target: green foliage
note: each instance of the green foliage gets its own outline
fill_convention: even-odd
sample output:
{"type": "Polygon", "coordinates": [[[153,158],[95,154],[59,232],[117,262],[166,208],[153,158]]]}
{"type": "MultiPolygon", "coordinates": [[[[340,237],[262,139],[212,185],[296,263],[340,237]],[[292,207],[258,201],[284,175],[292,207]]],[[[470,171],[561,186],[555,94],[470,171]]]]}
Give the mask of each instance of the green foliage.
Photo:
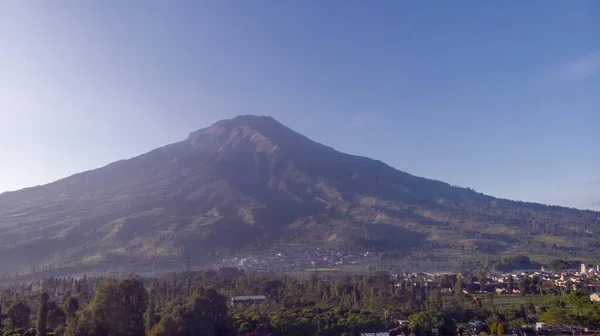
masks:
{"type": "Polygon", "coordinates": [[[548,306],[544,307],[544,312],[540,315],[540,320],[551,325],[575,325],[585,327],[596,328],[600,326],[600,306],[592,302],[588,296],[578,291],[573,291],[566,296],[550,300],[548,306]]]}
{"type": "Polygon", "coordinates": [[[168,305],[159,323],[150,331],[149,335],[154,336],[178,336],[193,335],[214,336],[218,335],[223,331],[232,330],[232,326],[227,325],[229,321],[226,317],[228,309],[224,297],[213,290],[197,289],[189,299],[181,303],[175,302],[168,305]]]}
{"type": "Polygon", "coordinates": [[[285,335],[299,335],[315,334],[319,329],[331,333],[341,333],[343,330],[364,328],[370,326],[380,323],[380,317],[366,311],[349,309],[345,309],[338,307],[312,307],[297,308],[291,309],[283,307],[274,311],[269,314],[269,320],[273,327],[285,335]]]}
{"type": "Polygon", "coordinates": [[[47,332],[48,308],[48,302],[49,298],[46,293],[42,293],[39,298],[38,306],[39,305],[36,327],[37,336],[46,336],[47,332]]]}
{"type": "Polygon", "coordinates": [[[26,330],[22,328],[17,328],[19,329],[9,330],[4,332],[3,335],[4,336],[25,336],[23,335],[27,332],[26,330]]]}
{"type": "MultiPolygon", "coordinates": [[[[456,329],[454,322],[467,323],[474,318],[487,322],[489,329],[478,328],[477,332],[485,330],[491,335],[502,335],[507,327],[512,328],[541,321],[554,325],[566,324],[592,328],[600,327],[600,306],[590,301],[589,295],[577,290],[562,296],[527,294],[523,296],[471,295],[462,293],[462,282],[457,275],[447,275],[428,278],[423,274],[403,275],[397,278],[382,272],[375,272],[368,276],[358,275],[327,282],[316,274],[304,279],[297,279],[213,271],[209,272],[193,272],[191,277],[195,290],[188,297],[185,275],[173,273],[153,280],[149,292],[145,289],[141,279],[128,277],[120,281],[109,279],[90,287],[90,303],[79,305],[78,297],[66,293],[59,303],[39,301],[37,317],[42,316],[44,308],[48,310],[48,324],[57,336],[119,336],[123,335],[176,336],[196,335],[219,336],[252,331],[293,336],[306,335],[328,336],[356,330],[381,329],[385,323],[408,319],[410,328],[402,331],[405,335],[412,333],[417,336],[427,335],[436,327],[444,335],[453,334],[456,329]],[[228,308],[227,298],[236,295],[262,295],[266,295],[267,300],[228,308]],[[461,295],[452,295],[453,283],[456,290],[461,295]]],[[[548,292],[539,279],[526,277],[519,285],[528,293],[548,292]]],[[[4,307],[16,307],[20,304],[35,304],[32,295],[22,295],[23,291],[11,301],[13,293],[4,297],[4,307]]],[[[464,277],[467,289],[475,279],[472,274],[465,273],[464,277]]],[[[31,333],[33,329],[8,331],[10,335],[31,333]]],[[[48,336],[52,330],[46,327],[48,336]]]]}
{"type": "Polygon", "coordinates": [[[517,269],[529,269],[532,265],[530,258],[524,255],[519,255],[512,257],[504,257],[497,261],[492,264],[492,268],[497,271],[509,271],[517,269]]]}
{"type": "Polygon", "coordinates": [[[144,320],[143,316],[146,309],[147,301],[147,293],[141,281],[132,277],[128,277],[118,282],[112,279],[108,279],[96,288],[96,293],[92,301],[83,313],[78,323],[76,335],[80,336],[93,335],[99,335],[116,336],[141,335],[145,334],[144,320]]]}
{"type": "Polygon", "coordinates": [[[570,264],[567,262],[563,260],[559,259],[555,259],[551,261],[550,261],[547,266],[548,269],[555,272],[560,272],[570,267],[570,264]]]}
{"type": "Polygon", "coordinates": [[[77,327],[78,322],[77,313],[80,307],[79,300],[75,297],[68,295],[64,299],[61,305],[62,309],[65,313],[66,318],[65,319],[66,324],[64,332],[64,335],[69,336],[75,336],[78,325],[77,327]]]}
{"type": "Polygon", "coordinates": [[[542,286],[544,285],[537,275],[532,277],[526,276],[518,282],[518,288],[523,295],[528,294],[540,294],[542,291],[544,287],[542,286]]]}
{"type": "Polygon", "coordinates": [[[240,333],[250,332],[253,331],[252,326],[249,322],[242,322],[238,328],[237,327],[237,332],[240,333]]]}
{"type": "Polygon", "coordinates": [[[79,300],[75,297],[69,296],[65,302],[64,306],[63,308],[67,315],[67,318],[71,318],[75,317],[76,312],[79,310],[79,300]]]}
{"type": "Polygon", "coordinates": [[[445,324],[444,316],[440,312],[434,311],[424,311],[412,314],[408,318],[409,320],[409,328],[417,335],[424,335],[430,332],[434,328],[443,328],[445,324]]]}
{"type": "Polygon", "coordinates": [[[154,326],[156,322],[156,304],[155,300],[156,292],[154,288],[151,288],[149,294],[149,301],[147,307],[147,311],[146,311],[144,316],[145,320],[145,327],[146,333],[149,333],[154,326]]]}
{"type": "Polygon", "coordinates": [[[454,295],[460,296],[461,294],[462,296],[462,283],[460,278],[458,278],[454,286],[454,295]]]}
{"type": "Polygon", "coordinates": [[[428,299],[428,309],[433,310],[441,311],[443,308],[443,301],[442,296],[439,290],[435,290],[431,291],[431,292],[428,299]]]}
{"type": "Polygon", "coordinates": [[[57,327],[66,323],[66,315],[62,308],[55,302],[47,302],[48,313],[47,322],[47,327],[51,329],[56,329],[57,327]]]}
{"type": "Polygon", "coordinates": [[[29,327],[30,314],[31,312],[29,307],[24,301],[16,300],[9,308],[7,312],[8,318],[9,318],[14,329],[23,329],[29,327]]]}
{"type": "Polygon", "coordinates": [[[498,323],[497,326],[497,335],[501,336],[502,335],[503,335],[505,331],[504,330],[504,324],[502,323],[498,323]]]}

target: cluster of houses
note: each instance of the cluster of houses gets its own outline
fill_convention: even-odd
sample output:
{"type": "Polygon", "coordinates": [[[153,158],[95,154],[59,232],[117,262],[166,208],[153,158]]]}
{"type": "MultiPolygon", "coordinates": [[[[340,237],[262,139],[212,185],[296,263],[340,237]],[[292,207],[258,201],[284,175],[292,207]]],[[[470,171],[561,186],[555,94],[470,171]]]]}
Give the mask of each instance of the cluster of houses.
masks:
{"type": "MultiPolygon", "coordinates": [[[[567,269],[560,272],[554,272],[547,270],[543,265],[540,271],[526,271],[501,274],[494,274],[489,277],[490,284],[496,285],[496,294],[510,294],[505,286],[509,278],[512,277],[514,282],[518,283],[525,277],[535,277],[544,282],[549,282],[559,287],[564,288],[571,287],[570,290],[577,290],[587,286],[594,290],[600,285],[599,279],[600,273],[600,265],[592,266],[585,264],[581,264],[580,269],[567,269]]],[[[519,288],[513,288],[513,294],[520,294],[519,288]]]]}
{"type": "Polygon", "coordinates": [[[367,252],[345,252],[332,249],[318,248],[295,248],[291,247],[281,251],[270,251],[260,254],[243,257],[233,257],[222,260],[219,264],[213,265],[214,268],[229,267],[237,267],[241,269],[258,272],[285,271],[317,268],[329,268],[333,269],[345,265],[351,265],[366,262],[373,262],[379,258],[378,254],[367,252]]]}
{"type": "MultiPolygon", "coordinates": [[[[519,284],[524,278],[537,278],[538,281],[551,283],[559,288],[574,290],[578,290],[585,289],[585,292],[598,292],[591,295],[589,299],[600,302],[600,265],[593,266],[586,264],[581,264],[580,269],[566,269],[560,272],[553,272],[543,267],[539,270],[533,271],[525,271],[503,272],[493,273],[486,276],[485,286],[478,281],[471,283],[476,286],[468,286],[469,282],[467,277],[462,276],[463,286],[463,293],[475,294],[493,293],[501,295],[508,294],[521,294],[521,290],[519,284]]],[[[420,277],[424,280],[426,286],[435,285],[436,278],[444,274],[453,275],[455,273],[413,273],[404,275],[397,275],[397,279],[409,280],[413,280],[420,277]]],[[[451,292],[455,288],[445,288],[441,291],[451,292]]]]}

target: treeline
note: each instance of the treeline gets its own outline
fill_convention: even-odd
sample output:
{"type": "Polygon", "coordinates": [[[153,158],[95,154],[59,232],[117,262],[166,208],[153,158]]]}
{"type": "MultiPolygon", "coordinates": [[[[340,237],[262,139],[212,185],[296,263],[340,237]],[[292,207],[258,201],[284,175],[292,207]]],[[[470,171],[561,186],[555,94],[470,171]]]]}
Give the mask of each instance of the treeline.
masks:
{"type": "Polygon", "coordinates": [[[531,261],[529,257],[522,255],[518,255],[513,257],[507,257],[501,258],[492,262],[490,266],[492,270],[497,271],[507,271],[528,269],[537,268],[538,264],[534,265],[531,261]]]}
{"type": "Polygon", "coordinates": [[[157,300],[159,294],[153,283],[148,289],[141,278],[130,276],[120,280],[110,279],[93,279],[100,283],[92,289],[93,295],[82,291],[73,293],[69,291],[52,301],[46,292],[36,295],[37,313],[33,315],[30,302],[33,296],[28,291],[29,285],[23,294],[15,293],[14,299],[4,301],[1,307],[8,307],[6,314],[2,314],[2,335],[75,336],[150,335],[235,335],[225,297],[214,290],[201,285],[195,284],[189,295],[179,292],[167,299],[157,300]]]}
{"type": "Polygon", "coordinates": [[[167,336],[199,335],[206,336],[235,335],[239,332],[265,330],[274,335],[298,336],[303,335],[331,336],[354,331],[373,331],[395,327],[398,320],[409,320],[408,325],[404,325],[406,334],[427,335],[436,327],[444,335],[455,335],[457,328],[471,328],[468,322],[475,319],[487,322],[486,330],[495,332],[536,322],[563,323],[570,321],[575,325],[587,327],[600,327],[600,309],[582,291],[568,291],[540,281],[535,276],[519,282],[509,281],[508,286],[520,287],[523,293],[555,298],[537,306],[526,299],[517,304],[498,305],[494,294],[477,294],[483,289],[490,289],[485,272],[458,275],[448,274],[428,279],[422,274],[392,276],[382,272],[366,276],[358,275],[350,276],[334,281],[327,281],[316,272],[304,279],[248,274],[233,268],[195,272],[173,273],[150,279],[131,276],[119,280],[98,278],[74,279],[46,279],[37,284],[18,285],[3,289],[0,296],[3,335],[113,336],[130,335],[167,336]],[[250,304],[230,305],[229,298],[239,295],[266,295],[266,300],[250,304]]]}

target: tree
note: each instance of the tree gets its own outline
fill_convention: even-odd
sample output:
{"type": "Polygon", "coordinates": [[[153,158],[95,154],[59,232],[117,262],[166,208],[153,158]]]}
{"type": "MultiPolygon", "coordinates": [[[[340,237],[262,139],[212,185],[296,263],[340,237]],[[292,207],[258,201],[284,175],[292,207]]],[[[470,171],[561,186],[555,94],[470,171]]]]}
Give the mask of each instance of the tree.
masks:
{"type": "Polygon", "coordinates": [[[518,286],[521,293],[523,295],[529,292],[530,283],[530,279],[529,276],[524,276],[519,282],[518,286]]]}
{"type": "Polygon", "coordinates": [[[25,303],[19,300],[15,300],[9,308],[7,312],[8,317],[12,324],[13,329],[23,328],[24,329],[29,326],[29,321],[31,312],[29,306],[25,303]]]}
{"type": "Polygon", "coordinates": [[[48,311],[48,301],[49,297],[46,293],[42,293],[39,298],[39,304],[37,320],[36,329],[37,331],[36,336],[46,336],[47,327],[48,311]]]}
{"type": "Polygon", "coordinates": [[[429,309],[434,310],[440,311],[443,307],[443,302],[441,294],[439,290],[436,289],[431,292],[429,297],[428,299],[428,303],[429,309]]]}
{"type": "Polygon", "coordinates": [[[409,328],[417,335],[423,335],[431,331],[432,328],[442,328],[445,323],[443,315],[439,312],[427,311],[424,311],[412,314],[408,318],[409,320],[409,328]]]}
{"type": "Polygon", "coordinates": [[[573,291],[567,295],[567,303],[568,301],[570,307],[572,307],[575,311],[577,316],[581,316],[584,307],[591,304],[592,303],[589,297],[589,296],[583,294],[582,292],[578,291],[573,291]]]}
{"type": "Polygon", "coordinates": [[[244,323],[241,323],[238,329],[238,333],[245,333],[250,332],[252,331],[252,327],[250,323],[246,322],[242,322],[244,323]]]}
{"type": "Polygon", "coordinates": [[[145,334],[144,311],[145,313],[147,302],[147,293],[142,283],[139,279],[131,277],[127,277],[118,282],[113,279],[108,279],[97,287],[95,296],[89,306],[82,314],[78,321],[76,335],[82,335],[133,336],[145,334]]]}
{"type": "Polygon", "coordinates": [[[154,327],[156,319],[156,315],[155,311],[156,305],[155,300],[156,292],[154,288],[151,288],[150,292],[148,305],[147,308],[145,315],[145,327],[146,333],[149,333],[152,328],[154,327]]]}
{"type": "Polygon", "coordinates": [[[514,279],[512,275],[509,275],[508,278],[508,290],[512,295],[514,288],[515,290],[515,284],[514,279]]]}
{"type": "Polygon", "coordinates": [[[551,325],[561,326],[562,325],[567,325],[571,320],[569,316],[568,311],[564,302],[558,299],[550,300],[550,306],[545,312],[541,314],[540,319],[541,321],[551,325]]]}
{"type": "Polygon", "coordinates": [[[74,336],[76,332],[78,320],[77,319],[77,312],[79,309],[79,302],[77,298],[69,295],[65,297],[64,296],[62,304],[62,308],[65,312],[66,318],[66,327],[65,334],[68,336],[74,336]]]}
{"type": "Polygon", "coordinates": [[[498,323],[497,326],[497,335],[501,336],[502,335],[504,334],[504,324],[502,323],[498,323]]]}
{"type": "Polygon", "coordinates": [[[454,286],[454,295],[458,295],[457,296],[462,294],[462,283],[460,278],[459,276],[454,286]]]}
{"type": "Polygon", "coordinates": [[[48,310],[47,329],[56,329],[60,325],[64,325],[66,321],[66,315],[62,309],[55,302],[49,301],[47,305],[48,306],[48,310]]]}
{"type": "Polygon", "coordinates": [[[75,318],[76,313],[79,309],[79,302],[77,298],[76,297],[72,297],[70,296],[65,302],[64,307],[67,317],[67,319],[71,318],[75,318]]]}
{"type": "Polygon", "coordinates": [[[534,303],[530,301],[527,301],[524,306],[525,310],[525,314],[528,315],[533,315],[536,313],[534,303]]]}
{"type": "Polygon", "coordinates": [[[227,309],[225,298],[214,290],[210,289],[209,290],[199,289],[183,304],[174,302],[168,305],[160,321],[151,331],[148,335],[155,336],[178,336],[193,335],[214,336],[218,335],[223,330],[233,329],[233,325],[228,325],[229,321],[226,319],[227,309]]]}
{"type": "Polygon", "coordinates": [[[477,277],[480,285],[480,290],[484,290],[486,284],[487,276],[484,270],[483,269],[479,269],[477,273],[477,277]]]}
{"type": "Polygon", "coordinates": [[[559,259],[553,259],[548,265],[548,269],[554,272],[559,273],[570,266],[571,265],[567,262],[563,260],[559,259]]]}
{"type": "Polygon", "coordinates": [[[145,327],[144,314],[147,308],[148,300],[148,294],[143,284],[140,279],[132,277],[122,279],[119,285],[119,291],[122,296],[120,302],[123,312],[127,317],[127,321],[124,321],[127,327],[123,330],[127,330],[127,335],[143,335],[145,331],[145,327]]]}

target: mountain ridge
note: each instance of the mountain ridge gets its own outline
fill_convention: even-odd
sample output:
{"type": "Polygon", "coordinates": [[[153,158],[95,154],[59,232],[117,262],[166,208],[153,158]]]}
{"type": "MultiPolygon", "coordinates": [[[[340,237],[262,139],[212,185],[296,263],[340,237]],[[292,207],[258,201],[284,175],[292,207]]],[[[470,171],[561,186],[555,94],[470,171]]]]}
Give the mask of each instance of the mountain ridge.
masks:
{"type": "Polygon", "coordinates": [[[246,115],[219,121],[208,127],[192,132],[184,139],[126,160],[121,160],[44,185],[0,194],[0,252],[13,253],[16,260],[0,262],[0,266],[11,269],[35,265],[80,265],[101,264],[109,268],[129,263],[135,260],[149,262],[178,257],[192,252],[200,256],[213,256],[232,253],[249,246],[265,248],[283,241],[348,249],[363,249],[368,245],[379,246],[381,250],[408,253],[425,247],[442,253],[461,250],[492,254],[526,252],[530,248],[520,235],[549,235],[545,242],[533,237],[538,250],[550,255],[593,256],[600,212],[500,199],[446,183],[408,174],[377,160],[343,153],[307,138],[270,117],[246,115]],[[594,234],[584,239],[586,246],[582,249],[569,243],[568,250],[552,248],[567,243],[569,238],[589,226],[594,234]]]}

